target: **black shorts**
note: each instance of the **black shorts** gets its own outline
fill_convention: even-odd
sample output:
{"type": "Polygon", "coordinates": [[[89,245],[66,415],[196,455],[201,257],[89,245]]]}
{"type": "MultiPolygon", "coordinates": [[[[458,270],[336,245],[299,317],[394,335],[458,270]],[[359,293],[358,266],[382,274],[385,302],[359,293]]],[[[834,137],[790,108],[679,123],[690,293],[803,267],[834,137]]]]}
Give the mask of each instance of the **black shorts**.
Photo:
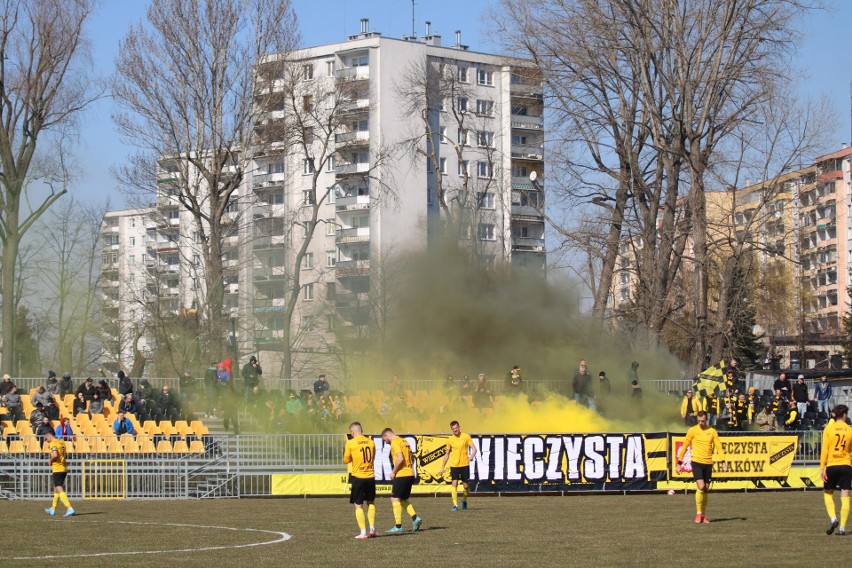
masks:
{"type": "Polygon", "coordinates": [[[62,486],[64,488],[66,476],[67,476],[67,472],[52,472],[52,478],[54,487],[62,486]]]}
{"type": "Polygon", "coordinates": [[[414,480],[414,476],[406,476],[404,477],[397,477],[392,480],[392,490],[391,497],[406,501],[410,497],[414,480]]]}
{"type": "Polygon", "coordinates": [[[824,490],[830,490],[837,489],[844,490],[848,490],[852,489],[852,466],[839,465],[837,466],[830,466],[826,468],[826,474],[827,478],[824,484],[824,490]]]}
{"type": "Polygon", "coordinates": [[[712,473],[713,467],[712,463],[710,464],[706,464],[693,461],[691,464],[694,480],[703,480],[709,484],[712,480],[712,473]]]}
{"type": "Polygon", "coordinates": [[[350,503],[361,505],[366,501],[371,502],[375,501],[376,495],[376,486],[374,478],[359,478],[350,475],[351,492],[350,497],[350,503]]]}
{"type": "Polygon", "coordinates": [[[469,480],[469,476],[470,466],[464,466],[462,467],[451,467],[450,470],[451,476],[451,480],[458,480],[467,483],[469,480]]]}

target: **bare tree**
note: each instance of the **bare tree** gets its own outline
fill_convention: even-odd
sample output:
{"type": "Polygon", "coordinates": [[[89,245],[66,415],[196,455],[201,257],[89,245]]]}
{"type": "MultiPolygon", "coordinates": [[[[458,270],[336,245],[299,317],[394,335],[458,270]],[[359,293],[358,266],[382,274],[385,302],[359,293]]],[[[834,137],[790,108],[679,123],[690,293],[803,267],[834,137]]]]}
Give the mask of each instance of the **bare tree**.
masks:
{"type": "Polygon", "coordinates": [[[70,156],[68,142],[79,115],[95,97],[92,81],[85,67],[87,49],[83,28],[94,6],[90,0],[3,0],[0,18],[0,114],[3,118],[0,129],[0,236],[3,250],[2,311],[2,371],[10,371],[14,351],[16,266],[20,245],[26,234],[40,216],[67,191],[71,178],[70,156]]]}
{"type": "MultiPolygon", "coordinates": [[[[379,131],[375,139],[370,138],[369,121],[353,120],[349,110],[372,99],[367,81],[351,81],[347,74],[313,79],[311,55],[306,53],[307,59],[289,61],[283,68],[279,63],[280,56],[268,58],[259,65],[256,92],[265,97],[265,121],[254,130],[256,143],[285,153],[289,161],[289,184],[302,187],[283,217],[263,219],[256,226],[262,230],[276,232],[287,237],[286,260],[280,259],[280,266],[286,266],[286,282],[281,292],[285,302],[281,340],[282,377],[287,381],[294,376],[297,364],[295,352],[308,352],[323,344],[318,323],[322,315],[322,303],[318,301],[312,309],[299,302],[301,296],[319,294],[314,288],[324,279],[318,273],[310,281],[303,276],[317,230],[337,231],[336,221],[324,216],[332,196],[343,198],[369,194],[371,207],[392,207],[397,197],[387,166],[394,153],[383,144],[379,131]],[[306,340],[313,340],[316,345],[309,345],[306,340]]],[[[262,156],[256,156],[260,163],[268,160],[262,156]]],[[[255,236],[265,237],[274,234],[269,232],[255,236]]]]}
{"type": "Polygon", "coordinates": [[[228,217],[254,153],[262,150],[251,137],[264,106],[270,103],[253,91],[255,63],[273,53],[281,54],[281,66],[299,39],[290,0],[153,0],[148,11],[148,26],[134,25],[122,42],[112,92],[127,111],[114,117],[119,130],[141,149],[134,162],[121,170],[122,178],[131,185],[151,192],[156,186],[159,197],[175,200],[194,217],[204,270],[204,300],[199,308],[206,352],[216,358],[223,353],[226,328],[223,311],[225,291],[223,260],[226,238],[235,225],[228,217]]]}

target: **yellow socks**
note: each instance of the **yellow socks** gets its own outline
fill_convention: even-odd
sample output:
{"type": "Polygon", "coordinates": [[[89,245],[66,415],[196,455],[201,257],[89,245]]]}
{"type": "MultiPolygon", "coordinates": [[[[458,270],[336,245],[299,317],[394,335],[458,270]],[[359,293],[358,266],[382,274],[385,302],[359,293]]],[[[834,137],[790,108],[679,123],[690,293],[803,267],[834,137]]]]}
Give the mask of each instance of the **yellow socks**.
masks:
{"type": "Polygon", "coordinates": [[[59,494],[59,498],[63,504],[66,508],[70,509],[72,508],[70,503],[67,497],[67,495],[64,491],[60,493],[59,494]]]}
{"type": "MultiPolygon", "coordinates": [[[[400,509],[404,508],[409,515],[414,519],[417,516],[414,507],[410,503],[410,502],[406,500],[402,500],[400,503],[400,509]]],[[[400,516],[401,518],[401,513],[400,516]]]]}
{"type": "Polygon", "coordinates": [[[363,534],[366,528],[365,521],[365,516],[363,508],[356,508],[355,512],[357,523],[363,534]]]}
{"type": "Polygon", "coordinates": [[[60,496],[58,493],[54,493],[53,496],[53,500],[51,508],[55,509],[60,500],[60,496]]]}
{"type": "Polygon", "coordinates": [[[458,490],[457,486],[451,486],[451,493],[453,505],[457,507],[458,505],[458,490]]]}
{"type": "Polygon", "coordinates": [[[696,490],[695,498],[696,506],[696,512],[699,514],[704,514],[705,510],[706,501],[705,496],[706,498],[706,491],[696,490]]]}
{"type": "Polygon", "coordinates": [[[846,528],[846,523],[848,519],[850,511],[850,497],[841,497],[841,510],[840,527],[846,528]]]}
{"type": "Polygon", "coordinates": [[[463,501],[467,501],[469,493],[468,487],[463,490],[463,501]]]}
{"type": "Polygon", "coordinates": [[[402,506],[401,502],[397,501],[393,501],[392,504],[394,518],[395,522],[395,526],[399,527],[402,523],[402,506]]]}
{"type": "Polygon", "coordinates": [[[369,503],[367,511],[367,518],[371,531],[374,531],[375,527],[375,523],[376,511],[374,503],[369,503]]]}
{"type": "Polygon", "coordinates": [[[835,504],[833,500],[833,491],[831,492],[826,491],[824,494],[824,501],[827,512],[829,517],[832,521],[836,519],[836,513],[835,504]]]}

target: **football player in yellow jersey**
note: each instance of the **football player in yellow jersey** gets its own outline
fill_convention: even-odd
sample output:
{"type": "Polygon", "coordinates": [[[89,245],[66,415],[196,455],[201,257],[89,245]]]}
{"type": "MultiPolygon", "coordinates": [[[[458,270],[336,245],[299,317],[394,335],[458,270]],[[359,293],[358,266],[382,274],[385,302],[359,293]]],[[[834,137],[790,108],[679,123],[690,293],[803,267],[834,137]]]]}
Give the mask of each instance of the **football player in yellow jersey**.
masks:
{"type": "Polygon", "coordinates": [[[720,470],[727,471],[727,464],[722,447],[716,430],[708,426],[708,416],[705,410],[701,410],[696,414],[697,424],[688,429],[685,440],[678,453],[676,470],[679,475],[683,469],[682,464],[684,456],[688,448],[692,447],[691,458],[691,466],[696,485],[696,513],[695,522],[700,524],[711,522],[705,517],[709,487],[712,480],[713,458],[714,451],[721,456],[720,470]]]}
{"type": "Polygon", "coordinates": [[[375,503],[376,489],[373,463],[375,455],[375,444],[371,439],[363,435],[362,427],[359,422],[353,422],[350,426],[349,430],[351,437],[345,444],[344,457],[344,464],[351,464],[349,480],[351,485],[350,503],[354,504],[357,523],[360,529],[360,534],[354,538],[361,540],[376,537],[375,522],[375,503]],[[366,531],[365,516],[363,508],[363,503],[367,503],[367,518],[370,530],[368,535],[366,531]]]}
{"type": "Polygon", "coordinates": [[[462,510],[468,510],[467,500],[469,493],[469,469],[470,460],[476,456],[476,448],[473,444],[470,435],[461,432],[459,422],[453,420],[450,424],[452,435],[448,439],[445,449],[445,455],[439,475],[442,476],[448,462],[450,462],[451,484],[451,492],[453,503],[452,512],[459,511],[458,502],[458,481],[462,482],[464,490],[462,504],[462,510]]]}
{"type": "Polygon", "coordinates": [[[408,501],[415,480],[411,450],[407,441],[395,434],[391,428],[385,428],[382,433],[382,438],[384,442],[390,445],[390,454],[394,467],[390,475],[392,483],[392,491],[391,498],[395,522],[395,526],[385,532],[392,533],[402,532],[402,513],[403,507],[412,519],[412,531],[418,531],[423,521],[416,513],[414,508],[408,501]]]}
{"type": "Polygon", "coordinates": [[[845,526],[849,516],[850,508],[850,490],[852,490],[852,429],[847,423],[848,406],[844,405],[837,405],[832,412],[834,420],[826,426],[823,432],[822,445],[820,461],[820,474],[824,482],[824,502],[831,521],[826,533],[830,535],[838,528],[838,535],[846,535],[845,526]],[[841,489],[841,516],[839,522],[836,513],[833,495],[835,489],[841,489]]]}
{"type": "Polygon", "coordinates": [[[52,479],[54,487],[54,494],[52,506],[44,511],[54,517],[57,504],[61,499],[62,504],[66,507],[65,517],[74,516],[75,512],[68,499],[64,489],[65,479],[67,475],[66,458],[66,447],[64,442],[56,438],[54,432],[45,432],[45,439],[49,445],[51,470],[52,470],[52,479]]]}

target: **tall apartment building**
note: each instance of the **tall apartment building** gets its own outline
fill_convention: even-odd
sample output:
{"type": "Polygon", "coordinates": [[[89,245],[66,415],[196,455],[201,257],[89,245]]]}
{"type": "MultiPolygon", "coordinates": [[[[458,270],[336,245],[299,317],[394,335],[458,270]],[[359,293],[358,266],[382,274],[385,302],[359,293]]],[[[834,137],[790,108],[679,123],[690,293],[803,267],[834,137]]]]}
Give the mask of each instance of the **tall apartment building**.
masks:
{"type": "Polygon", "coordinates": [[[150,337],[140,328],[145,314],[146,286],[147,281],[145,273],[148,261],[148,232],[154,208],[133,209],[107,212],[101,226],[102,258],[100,286],[103,300],[102,308],[104,343],[107,352],[104,364],[114,371],[123,366],[131,367],[134,356],[134,341],[139,337],[136,347],[145,354],[151,350],[150,337]]]}
{"type": "MultiPolygon", "coordinates": [[[[510,264],[543,273],[545,267],[543,170],[544,138],[542,83],[531,63],[468,50],[457,33],[455,45],[442,46],[440,35],[395,40],[371,31],[363,19],[361,32],[344,42],[301,50],[293,55],[300,79],[294,90],[300,113],[327,114],[334,130],[301,147],[275,139],[277,122],[291,124],[293,106],[282,105],[270,108],[259,128],[267,143],[254,156],[254,165],[234,201],[234,215],[240,218],[233,228],[226,308],[232,311],[240,354],[259,353],[266,377],[280,376],[287,297],[293,282],[293,260],[305,240],[308,212],[317,205],[316,225],[299,268],[300,291],[292,322],[295,376],[310,377],[321,371],[337,373],[344,344],[364,337],[381,297],[384,262],[408,251],[422,250],[447,229],[449,214],[461,242],[485,268],[510,264]],[[319,163],[311,148],[327,142],[326,159],[319,163]]],[[[186,281],[198,267],[193,260],[190,223],[168,192],[168,172],[163,173],[156,210],[160,219],[150,227],[148,262],[165,269],[159,293],[174,294],[174,311],[191,308],[199,290],[186,281]]],[[[276,89],[275,77],[267,86],[276,89]]]]}

